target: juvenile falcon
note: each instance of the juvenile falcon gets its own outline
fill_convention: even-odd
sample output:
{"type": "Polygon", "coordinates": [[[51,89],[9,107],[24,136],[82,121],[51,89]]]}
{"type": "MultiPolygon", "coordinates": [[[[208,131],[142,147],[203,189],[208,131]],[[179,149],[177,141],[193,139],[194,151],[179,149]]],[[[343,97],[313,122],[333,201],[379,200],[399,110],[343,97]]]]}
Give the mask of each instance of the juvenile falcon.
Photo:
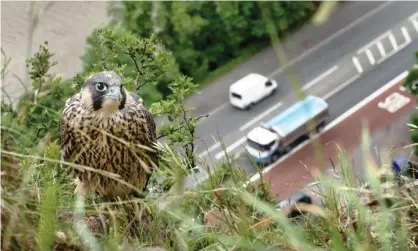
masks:
{"type": "MultiPolygon", "coordinates": [[[[158,154],[156,150],[156,126],[153,116],[146,108],[141,98],[135,94],[124,89],[121,77],[112,71],[103,71],[90,76],[85,82],[80,91],[67,100],[65,106],[60,123],[61,143],[61,153],[64,161],[114,173],[121,177],[118,177],[141,191],[146,188],[153,169],[157,163],[158,154]]],[[[101,174],[85,170],[81,171],[70,167],[71,173],[75,180],[77,186],[75,192],[85,196],[92,191],[106,198],[113,199],[117,196],[122,197],[132,194],[133,190],[120,182],[101,174]]]]}

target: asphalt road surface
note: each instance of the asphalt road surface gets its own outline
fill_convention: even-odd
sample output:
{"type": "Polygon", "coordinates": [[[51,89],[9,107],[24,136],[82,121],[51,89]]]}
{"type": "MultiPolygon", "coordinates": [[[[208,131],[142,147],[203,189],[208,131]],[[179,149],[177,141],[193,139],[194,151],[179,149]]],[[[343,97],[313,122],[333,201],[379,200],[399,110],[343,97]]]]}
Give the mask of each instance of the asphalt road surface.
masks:
{"type": "MultiPolygon", "coordinates": [[[[405,3],[383,4],[380,10],[339,35],[320,48],[316,50],[299,63],[293,65],[290,69],[297,72],[297,76],[307,94],[317,95],[327,100],[330,105],[330,122],[376,90],[400,72],[410,68],[415,62],[414,54],[418,46],[418,2],[406,2],[405,3]]],[[[198,136],[202,139],[198,144],[198,151],[204,159],[220,160],[225,156],[219,143],[214,143],[214,136],[217,140],[221,136],[229,155],[241,155],[241,164],[251,174],[255,174],[255,169],[247,156],[243,156],[245,139],[246,134],[260,123],[268,121],[295,102],[296,98],[291,88],[285,71],[279,70],[271,75],[280,85],[277,93],[258,104],[250,111],[241,111],[234,108],[229,105],[224,107],[199,124],[198,129],[198,136]]]]}
{"type": "MultiPolygon", "coordinates": [[[[364,99],[342,115],[326,128],[319,136],[319,141],[321,145],[324,159],[322,165],[316,161],[313,151],[313,145],[309,142],[302,144],[285,158],[264,170],[264,179],[272,182],[271,192],[280,198],[288,196],[299,188],[290,184],[305,185],[308,181],[307,169],[314,177],[319,173],[319,169],[328,170],[331,165],[328,158],[332,159],[335,164],[338,165],[338,151],[337,144],[348,153],[361,144],[362,121],[368,120],[368,128],[371,135],[385,127],[411,109],[416,106],[415,98],[404,89],[401,85],[403,80],[407,75],[407,71],[403,71],[393,79],[364,99]]],[[[258,179],[258,175],[251,178],[253,182],[258,179]]]]}
{"type": "MultiPolygon", "coordinates": [[[[357,47],[353,48],[352,52],[341,56],[339,51],[335,61],[326,60],[322,62],[323,57],[319,56],[315,63],[308,60],[302,61],[307,63],[297,75],[307,79],[311,76],[310,81],[302,81],[303,88],[307,93],[322,97],[333,105],[330,101],[334,95],[345,90],[349,86],[358,81],[370,72],[375,70],[382,71],[382,65],[390,68],[392,64],[386,64],[387,61],[403,61],[398,54],[413,47],[411,57],[413,59],[413,50],[417,48],[416,43],[418,36],[418,26],[415,26],[418,14],[412,11],[412,15],[406,15],[398,22],[386,29],[379,29],[380,33],[374,34],[371,39],[364,41],[357,47]],[[314,75],[315,70],[308,70],[312,68],[320,69],[314,75]]],[[[228,153],[239,153],[243,151],[241,144],[245,142],[245,135],[253,128],[259,124],[269,120],[294,103],[297,99],[289,84],[284,72],[280,72],[272,77],[280,84],[277,94],[267,98],[248,111],[242,111],[228,106],[209,117],[199,124],[197,135],[201,140],[198,144],[198,152],[205,153],[209,152],[211,156],[218,160],[223,157],[222,149],[219,143],[215,143],[213,138],[222,137],[228,153]]],[[[345,95],[345,100],[339,100],[339,106],[343,103],[351,102],[353,97],[345,95]]],[[[376,29],[372,29],[368,34],[375,33],[376,29]]],[[[418,9],[418,3],[416,3],[416,10],[418,9]]],[[[324,54],[332,54],[332,51],[324,54]]],[[[344,107],[348,109],[349,105],[344,107]]],[[[376,89],[380,86],[376,85],[376,89]]]]}

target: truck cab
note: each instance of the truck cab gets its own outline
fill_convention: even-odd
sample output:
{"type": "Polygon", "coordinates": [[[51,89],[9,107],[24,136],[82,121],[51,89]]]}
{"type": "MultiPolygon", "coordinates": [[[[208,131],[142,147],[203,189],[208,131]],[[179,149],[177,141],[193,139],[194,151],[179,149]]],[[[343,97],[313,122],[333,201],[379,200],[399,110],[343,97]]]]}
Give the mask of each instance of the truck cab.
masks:
{"type": "Polygon", "coordinates": [[[278,153],[277,153],[279,146],[279,140],[278,135],[269,129],[263,126],[259,126],[250,131],[247,137],[247,142],[246,149],[253,157],[256,163],[263,163],[267,164],[270,163],[276,159],[278,153]]]}

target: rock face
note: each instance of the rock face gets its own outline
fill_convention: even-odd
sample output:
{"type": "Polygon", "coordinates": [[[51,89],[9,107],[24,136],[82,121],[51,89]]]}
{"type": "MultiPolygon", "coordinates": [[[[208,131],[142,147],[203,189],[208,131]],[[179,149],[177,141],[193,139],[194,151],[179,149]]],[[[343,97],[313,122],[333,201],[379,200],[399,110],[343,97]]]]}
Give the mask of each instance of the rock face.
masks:
{"type": "MultiPolygon", "coordinates": [[[[102,22],[107,23],[109,20],[107,13],[108,2],[104,1],[55,1],[53,2],[41,1],[34,2],[30,1],[1,1],[1,47],[8,57],[12,57],[3,86],[13,101],[23,92],[24,88],[12,74],[17,74],[24,82],[26,69],[25,61],[28,56],[28,50],[30,57],[44,41],[48,41],[49,47],[52,52],[56,54],[53,58],[59,64],[52,68],[53,72],[64,77],[72,77],[82,69],[82,63],[80,59],[84,51],[87,36],[90,34],[94,27],[102,22]],[[39,20],[36,30],[34,32],[32,42],[28,49],[29,27],[33,23],[29,17],[29,10],[32,3],[34,14],[40,13],[39,20]],[[45,10],[45,7],[50,7],[45,10]]],[[[3,65],[4,59],[2,54],[1,59],[3,65]]],[[[2,98],[6,97],[2,92],[2,98]]]]}

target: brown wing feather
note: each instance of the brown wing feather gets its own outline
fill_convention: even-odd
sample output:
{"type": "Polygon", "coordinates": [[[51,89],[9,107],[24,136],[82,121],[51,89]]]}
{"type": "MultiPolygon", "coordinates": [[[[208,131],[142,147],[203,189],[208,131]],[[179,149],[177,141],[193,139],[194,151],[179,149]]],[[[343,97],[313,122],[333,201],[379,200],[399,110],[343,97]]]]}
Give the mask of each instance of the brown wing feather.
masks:
{"type": "Polygon", "coordinates": [[[79,102],[80,98],[79,92],[67,100],[64,108],[63,115],[60,120],[60,129],[61,143],[60,141],[62,159],[65,161],[71,161],[70,158],[74,152],[80,151],[80,146],[71,140],[76,136],[69,128],[67,124],[70,120],[76,116],[77,114],[76,108],[73,106],[74,102],[79,102]]]}
{"type": "MultiPolygon", "coordinates": [[[[147,137],[153,144],[157,143],[156,128],[156,126],[154,118],[151,112],[146,108],[144,103],[142,99],[137,94],[132,92],[128,92],[129,95],[131,95],[132,99],[138,102],[142,107],[141,112],[142,112],[144,116],[146,121],[146,125],[148,128],[148,133],[147,137]]],[[[154,165],[158,165],[158,152],[157,148],[153,146],[156,152],[154,153],[149,153],[149,156],[151,160],[156,164],[154,165]]],[[[148,175],[145,187],[147,187],[151,175],[148,175]]]]}

